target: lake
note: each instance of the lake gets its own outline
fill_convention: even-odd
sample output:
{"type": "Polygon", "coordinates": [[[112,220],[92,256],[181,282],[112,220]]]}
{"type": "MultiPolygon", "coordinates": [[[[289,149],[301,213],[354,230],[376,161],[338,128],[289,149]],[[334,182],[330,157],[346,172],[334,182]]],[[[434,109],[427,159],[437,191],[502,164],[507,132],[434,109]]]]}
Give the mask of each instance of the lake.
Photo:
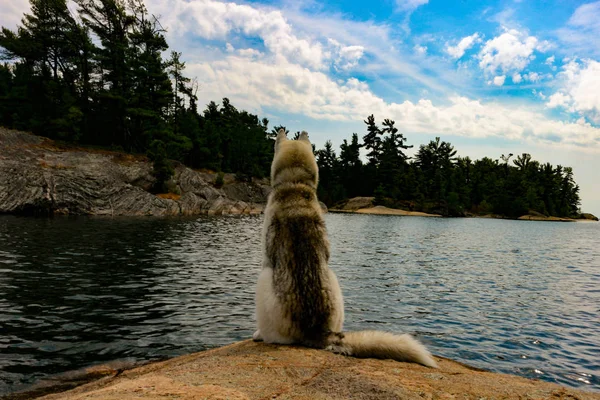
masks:
{"type": "MultiPolygon", "coordinates": [[[[161,359],[198,351],[250,338],[254,330],[254,287],[260,268],[260,242],[261,216],[206,217],[185,219],[137,218],[28,218],[0,215],[0,395],[20,390],[47,376],[113,360],[132,362],[161,359]]],[[[346,330],[371,329],[413,333],[435,354],[486,369],[550,381],[587,390],[600,391],[600,223],[558,223],[480,219],[447,219],[329,213],[325,216],[332,246],[331,268],[337,273],[345,296],[346,330]]]]}

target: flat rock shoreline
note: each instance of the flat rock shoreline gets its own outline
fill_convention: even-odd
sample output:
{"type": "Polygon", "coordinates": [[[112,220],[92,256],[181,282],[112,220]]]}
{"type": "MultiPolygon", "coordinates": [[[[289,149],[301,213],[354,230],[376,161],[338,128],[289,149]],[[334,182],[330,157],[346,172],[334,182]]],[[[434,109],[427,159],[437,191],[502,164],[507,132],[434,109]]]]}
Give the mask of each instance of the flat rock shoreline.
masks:
{"type": "MultiPolygon", "coordinates": [[[[103,377],[68,391],[46,395],[40,398],[48,400],[113,399],[298,399],[451,399],[567,399],[574,400],[600,399],[600,394],[562,387],[556,384],[509,375],[483,371],[445,358],[435,357],[440,369],[433,369],[410,363],[397,362],[392,360],[360,359],[333,354],[326,351],[290,346],[268,345],[247,340],[227,346],[154,363],[124,371],[105,368],[103,377]]],[[[34,392],[30,392],[30,398],[13,395],[12,399],[34,398],[34,392]]],[[[102,367],[96,367],[95,371],[102,371],[102,367]]]]}
{"type": "Polygon", "coordinates": [[[62,145],[51,140],[30,134],[0,127],[0,213],[35,215],[173,216],[177,215],[230,214],[257,214],[263,211],[270,188],[268,180],[253,180],[249,182],[237,182],[233,174],[225,174],[223,187],[215,187],[217,173],[192,170],[179,163],[175,163],[175,173],[170,183],[176,194],[156,195],[149,192],[154,182],[151,163],[143,156],[103,150],[62,145]]]}

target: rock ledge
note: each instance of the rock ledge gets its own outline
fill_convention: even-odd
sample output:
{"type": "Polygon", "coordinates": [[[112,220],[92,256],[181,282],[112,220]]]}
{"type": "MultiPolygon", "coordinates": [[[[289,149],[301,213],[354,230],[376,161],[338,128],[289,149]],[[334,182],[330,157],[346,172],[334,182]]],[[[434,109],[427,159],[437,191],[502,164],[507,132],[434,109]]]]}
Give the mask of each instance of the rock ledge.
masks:
{"type": "Polygon", "coordinates": [[[440,369],[432,369],[415,364],[398,362],[390,360],[359,359],[332,354],[326,351],[289,346],[268,345],[247,340],[227,346],[151,364],[108,376],[66,392],[45,396],[45,400],[58,399],[72,400],[87,399],[161,399],[166,398],[189,399],[431,399],[564,399],[600,399],[600,393],[583,392],[546,382],[479,370],[444,358],[435,357],[440,369]]]}

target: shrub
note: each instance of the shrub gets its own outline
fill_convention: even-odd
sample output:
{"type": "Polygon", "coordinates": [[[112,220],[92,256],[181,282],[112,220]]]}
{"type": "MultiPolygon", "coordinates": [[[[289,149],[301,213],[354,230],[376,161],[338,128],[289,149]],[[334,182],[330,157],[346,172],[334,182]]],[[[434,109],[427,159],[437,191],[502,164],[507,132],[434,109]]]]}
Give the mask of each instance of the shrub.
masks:
{"type": "Polygon", "coordinates": [[[215,179],[214,186],[217,188],[221,188],[224,184],[224,174],[223,172],[219,172],[216,177],[215,179]]]}

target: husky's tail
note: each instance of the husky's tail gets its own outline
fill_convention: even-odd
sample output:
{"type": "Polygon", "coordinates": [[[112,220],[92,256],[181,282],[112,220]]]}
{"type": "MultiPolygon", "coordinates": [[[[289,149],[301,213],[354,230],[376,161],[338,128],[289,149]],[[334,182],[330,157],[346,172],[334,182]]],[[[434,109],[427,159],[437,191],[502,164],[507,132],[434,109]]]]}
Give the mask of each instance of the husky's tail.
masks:
{"type": "Polygon", "coordinates": [[[339,354],[361,358],[369,358],[392,359],[399,361],[413,362],[437,369],[437,364],[427,349],[419,342],[408,334],[398,335],[386,332],[378,331],[359,331],[357,332],[344,332],[343,336],[333,341],[326,349],[339,354]]]}

